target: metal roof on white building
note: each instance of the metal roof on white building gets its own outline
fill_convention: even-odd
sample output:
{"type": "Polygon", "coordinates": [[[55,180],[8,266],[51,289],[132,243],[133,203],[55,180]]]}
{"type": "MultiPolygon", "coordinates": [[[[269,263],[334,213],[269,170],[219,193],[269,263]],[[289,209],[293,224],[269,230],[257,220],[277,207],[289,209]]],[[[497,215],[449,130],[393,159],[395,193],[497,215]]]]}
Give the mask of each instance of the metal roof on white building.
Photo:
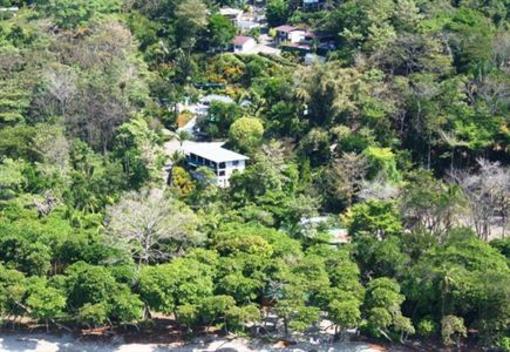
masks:
{"type": "Polygon", "coordinates": [[[230,97],[225,95],[213,94],[209,94],[200,98],[200,102],[205,103],[209,103],[209,104],[215,101],[219,101],[219,102],[227,104],[234,103],[234,100],[230,97]]]}
{"type": "Polygon", "coordinates": [[[246,156],[232,151],[224,148],[222,146],[223,143],[218,143],[196,142],[187,141],[183,143],[182,149],[186,155],[191,153],[201,157],[205,159],[219,163],[240,160],[246,160],[250,159],[246,156]]]}

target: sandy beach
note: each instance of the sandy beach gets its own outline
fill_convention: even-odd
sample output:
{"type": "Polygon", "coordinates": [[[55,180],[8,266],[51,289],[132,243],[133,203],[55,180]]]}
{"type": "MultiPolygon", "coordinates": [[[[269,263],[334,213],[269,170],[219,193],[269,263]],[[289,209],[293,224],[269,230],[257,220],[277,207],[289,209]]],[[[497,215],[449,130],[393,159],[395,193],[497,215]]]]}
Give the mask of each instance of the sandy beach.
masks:
{"type": "MultiPolygon", "coordinates": [[[[88,341],[69,335],[61,335],[17,333],[1,333],[0,338],[0,351],[11,352],[110,352],[163,352],[167,351],[186,352],[246,352],[259,351],[266,352],[279,351],[306,352],[310,351],[323,352],[381,352],[390,350],[381,346],[360,342],[350,342],[327,344],[322,344],[310,342],[304,342],[288,347],[266,344],[259,341],[253,341],[241,338],[230,340],[221,339],[197,340],[190,343],[158,344],[126,343],[121,337],[107,342],[88,341]]],[[[403,350],[392,347],[390,351],[403,351],[403,350]]]]}

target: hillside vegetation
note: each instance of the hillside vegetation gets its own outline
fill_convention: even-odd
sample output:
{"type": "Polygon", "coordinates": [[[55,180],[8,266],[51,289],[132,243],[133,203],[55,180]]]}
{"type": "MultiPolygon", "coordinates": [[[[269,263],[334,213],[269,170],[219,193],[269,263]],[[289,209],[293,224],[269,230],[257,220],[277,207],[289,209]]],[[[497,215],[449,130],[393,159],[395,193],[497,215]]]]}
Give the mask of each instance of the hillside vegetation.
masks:
{"type": "Polygon", "coordinates": [[[226,333],[256,333],[297,338],[326,319],[332,323],[339,338],[352,328],[371,338],[400,343],[418,340],[449,346],[475,345],[510,351],[510,217],[510,0],[325,0],[318,9],[306,10],[298,0],[268,0],[263,7],[270,27],[286,24],[329,35],[332,45],[323,62],[305,65],[297,53],[242,55],[225,50],[239,29],[218,12],[223,6],[246,8],[242,0],[0,0],[0,145],[0,316],[6,327],[22,317],[31,324],[52,327],[129,329],[132,325],[149,330],[154,316],[168,316],[186,332],[197,335],[204,326],[214,326],[226,333]],[[245,170],[232,176],[229,189],[218,188],[209,169],[201,168],[195,178],[181,155],[168,155],[164,145],[171,138],[178,144],[191,137],[175,129],[191,117],[178,112],[178,102],[194,101],[209,93],[228,95],[234,103],[214,102],[198,124],[206,139],[227,141],[227,147],[250,157],[245,170]],[[170,161],[173,165],[168,183],[163,169],[170,161]],[[338,241],[338,233],[348,233],[348,241],[338,241]],[[327,215],[328,221],[316,223],[318,215],[327,215]]]}

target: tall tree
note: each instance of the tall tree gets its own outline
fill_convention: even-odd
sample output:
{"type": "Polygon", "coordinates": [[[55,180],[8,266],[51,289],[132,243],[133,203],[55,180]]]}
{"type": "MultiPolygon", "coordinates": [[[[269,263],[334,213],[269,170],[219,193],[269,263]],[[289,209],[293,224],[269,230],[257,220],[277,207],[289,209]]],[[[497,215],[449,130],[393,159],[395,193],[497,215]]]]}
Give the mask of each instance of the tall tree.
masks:
{"type": "Polygon", "coordinates": [[[200,240],[200,236],[197,230],[197,218],[190,209],[176,200],[165,197],[162,190],[152,189],[126,194],[116,205],[110,206],[107,210],[107,219],[106,224],[108,232],[118,241],[128,247],[139,264],[143,264],[167,258],[184,250],[187,246],[200,240]]]}

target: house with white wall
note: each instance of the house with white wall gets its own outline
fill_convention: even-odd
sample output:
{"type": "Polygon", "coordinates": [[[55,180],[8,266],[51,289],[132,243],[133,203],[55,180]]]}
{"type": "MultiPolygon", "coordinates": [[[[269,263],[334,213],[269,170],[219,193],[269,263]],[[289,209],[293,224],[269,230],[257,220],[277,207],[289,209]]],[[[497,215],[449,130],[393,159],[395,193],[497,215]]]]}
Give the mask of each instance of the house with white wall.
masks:
{"type": "Polygon", "coordinates": [[[230,183],[229,182],[231,176],[237,172],[242,172],[245,168],[248,157],[222,147],[222,143],[195,142],[187,141],[183,144],[182,149],[186,157],[186,161],[191,169],[196,169],[204,166],[212,169],[216,176],[218,186],[222,188],[229,187],[230,183]]]}
{"type": "Polygon", "coordinates": [[[293,26],[287,25],[282,25],[274,28],[276,32],[276,41],[280,43],[284,42],[297,43],[304,41],[307,33],[305,30],[297,28],[293,26]]]}
{"type": "Polygon", "coordinates": [[[232,40],[233,52],[236,53],[247,53],[251,51],[255,48],[257,44],[254,38],[248,36],[238,35],[232,40]]]}

